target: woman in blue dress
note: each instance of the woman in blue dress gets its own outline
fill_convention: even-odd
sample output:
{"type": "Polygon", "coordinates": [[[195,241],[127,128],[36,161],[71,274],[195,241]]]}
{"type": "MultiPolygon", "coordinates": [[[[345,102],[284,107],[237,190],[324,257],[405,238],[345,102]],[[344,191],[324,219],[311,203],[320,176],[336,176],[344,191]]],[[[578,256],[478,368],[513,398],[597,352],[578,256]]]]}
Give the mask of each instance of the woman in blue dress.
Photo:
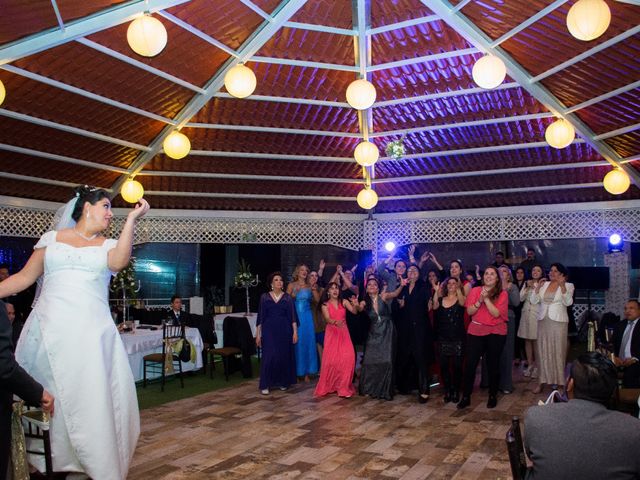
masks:
{"type": "Polygon", "coordinates": [[[318,358],[315,339],[315,330],[313,321],[312,306],[313,295],[317,295],[316,302],[319,302],[319,292],[311,289],[308,281],[309,269],[306,265],[298,264],[293,273],[293,281],[288,285],[287,292],[295,301],[295,307],[299,322],[298,331],[298,341],[295,346],[296,364],[296,373],[298,377],[304,377],[305,382],[309,382],[309,375],[314,375],[318,373],[318,358]]]}
{"type": "Polygon", "coordinates": [[[294,345],[297,341],[297,324],[293,299],[283,291],[284,284],[282,275],[279,271],[269,275],[267,282],[270,286],[271,290],[261,296],[256,325],[256,345],[262,348],[262,356],[259,387],[263,395],[269,395],[270,388],[277,387],[285,391],[291,384],[296,384],[294,345]]]}

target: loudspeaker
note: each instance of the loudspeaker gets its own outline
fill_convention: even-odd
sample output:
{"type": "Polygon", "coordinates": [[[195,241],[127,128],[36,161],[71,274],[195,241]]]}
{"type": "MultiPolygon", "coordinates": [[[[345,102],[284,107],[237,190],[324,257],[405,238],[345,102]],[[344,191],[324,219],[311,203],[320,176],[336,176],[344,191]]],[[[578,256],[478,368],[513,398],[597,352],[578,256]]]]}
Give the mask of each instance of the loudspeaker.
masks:
{"type": "Polygon", "coordinates": [[[636,269],[640,269],[640,243],[630,243],[631,261],[631,268],[636,269]]]}

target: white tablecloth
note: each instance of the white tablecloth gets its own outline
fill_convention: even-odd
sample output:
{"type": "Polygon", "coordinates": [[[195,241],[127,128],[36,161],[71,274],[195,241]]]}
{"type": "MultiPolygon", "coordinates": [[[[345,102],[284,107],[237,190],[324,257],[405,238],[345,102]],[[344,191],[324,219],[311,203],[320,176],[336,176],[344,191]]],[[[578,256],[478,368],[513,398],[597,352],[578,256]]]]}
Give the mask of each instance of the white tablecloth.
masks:
{"type": "MultiPolygon", "coordinates": [[[[143,379],[143,357],[149,353],[162,353],[162,326],[156,330],[136,329],[135,333],[126,333],[120,334],[129,358],[129,362],[136,382],[143,379]]],[[[182,367],[183,371],[189,371],[202,368],[202,357],[201,352],[203,348],[203,341],[197,328],[186,328],[186,334],[187,338],[196,349],[196,363],[186,362],[182,362],[182,367]]]]}
{"type": "Polygon", "coordinates": [[[225,318],[229,316],[236,317],[242,317],[246,316],[249,322],[253,337],[255,338],[256,333],[256,329],[257,313],[251,313],[247,315],[240,313],[233,314],[219,314],[214,316],[214,326],[217,336],[218,341],[215,345],[216,348],[221,348],[224,346],[223,331],[223,323],[225,318]]]}

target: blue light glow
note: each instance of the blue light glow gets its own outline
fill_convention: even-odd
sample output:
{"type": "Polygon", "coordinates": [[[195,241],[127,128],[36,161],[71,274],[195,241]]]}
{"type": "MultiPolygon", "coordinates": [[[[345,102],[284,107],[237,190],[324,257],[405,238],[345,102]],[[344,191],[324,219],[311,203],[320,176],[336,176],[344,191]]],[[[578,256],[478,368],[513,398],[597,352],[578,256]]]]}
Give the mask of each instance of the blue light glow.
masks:
{"type": "Polygon", "coordinates": [[[393,241],[389,241],[385,243],[384,247],[386,251],[391,252],[395,250],[396,246],[396,245],[393,241]]]}

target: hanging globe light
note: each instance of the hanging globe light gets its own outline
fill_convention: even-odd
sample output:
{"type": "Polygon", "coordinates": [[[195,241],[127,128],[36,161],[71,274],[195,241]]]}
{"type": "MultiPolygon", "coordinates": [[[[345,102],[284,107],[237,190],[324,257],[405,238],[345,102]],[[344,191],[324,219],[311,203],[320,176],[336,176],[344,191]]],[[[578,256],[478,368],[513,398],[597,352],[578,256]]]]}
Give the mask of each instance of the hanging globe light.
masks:
{"type": "Polygon", "coordinates": [[[229,70],[224,77],[224,85],[228,92],[233,96],[239,98],[246,98],[254,92],[257,83],[255,74],[251,69],[242,64],[238,64],[229,70]]]}
{"type": "Polygon", "coordinates": [[[149,57],[153,57],[159,54],[165,47],[167,43],[167,31],[163,24],[157,19],[149,15],[145,15],[132,21],[129,26],[127,32],[127,40],[129,45],[133,51],[142,56],[149,57]]]}
{"type": "Polygon", "coordinates": [[[377,147],[374,143],[367,141],[363,141],[357,145],[354,151],[354,157],[357,163],[362,166],[365,167],[373,165],[376,163],[379,157],[379,151],[377,147]]]}
{"type": "Polygon", "coordinates": [[[0,105],[3,103],[6,97],[6,90],[4,85],[2,81],[0,81],[0,105]]]}
{"type": "Polygon", "coordinates": [[[378,201],[378,195],[374,190],[369,187],[365,186],[357,195],[357,202],[360,207],[366,210],[371,209],[377,205],[378,201]]]}
{"type": "Polygon", "coordinates": [[[603,0],[578,0],[570,9],[567,15],[566,20],[567,27],[572,36],[583,41],[589,41],[600,37],[607,29],[611,20],[611,13],[607,3],[603,0]]]}
{"type": "Polygon", "coordinates": [[[504,62],[498,57],[491,55],[486,55],[475,62],[472,71],[472,76],[476,84],[482,88],[489,89],[495,88],[503,82],[506,76],[506,68],[504,62]]]}
{"type": "Polygon", "coordinates": [[[141,183],[132,179],[129,179],[122,185],[120,193],[122,197],[126,202],[134,204],[138,202],[142,198],[144,194],[144,189],[141,183]]]}
{"type": "Polygon", "coordinates": [[[180,159],[185,157],[189,153],[191,146],[190,142],[187,136],[177,131],[174,131],[166,137],[163,143],[163,150],[166,155],[174,159],[180,159]]]}
{"type": "Polygon", "coordinates": [[[628,175],[622,169],[616,168],[606,174],[603,180],[603,184],[606,191],[614,195],[619,195],[627,191],[630,186],[630,179],[628,175]]]}
{"type": "Polygon", "coordinates": [[[575,130],[571,123],[564,119],[559,119],[548,125],[545,131],[545,139],[550,146],[559,149],[565,148],[572,143],[575,138],[575,130]]]}
{"type": "Polygon", "coordinates": [[[372,106],[376,99],[376,90],[373,84],[365,79],[360,79],[351,82],[346,91],[346,99],[350,106],[358,110],[365,110],[372,106]]]}

